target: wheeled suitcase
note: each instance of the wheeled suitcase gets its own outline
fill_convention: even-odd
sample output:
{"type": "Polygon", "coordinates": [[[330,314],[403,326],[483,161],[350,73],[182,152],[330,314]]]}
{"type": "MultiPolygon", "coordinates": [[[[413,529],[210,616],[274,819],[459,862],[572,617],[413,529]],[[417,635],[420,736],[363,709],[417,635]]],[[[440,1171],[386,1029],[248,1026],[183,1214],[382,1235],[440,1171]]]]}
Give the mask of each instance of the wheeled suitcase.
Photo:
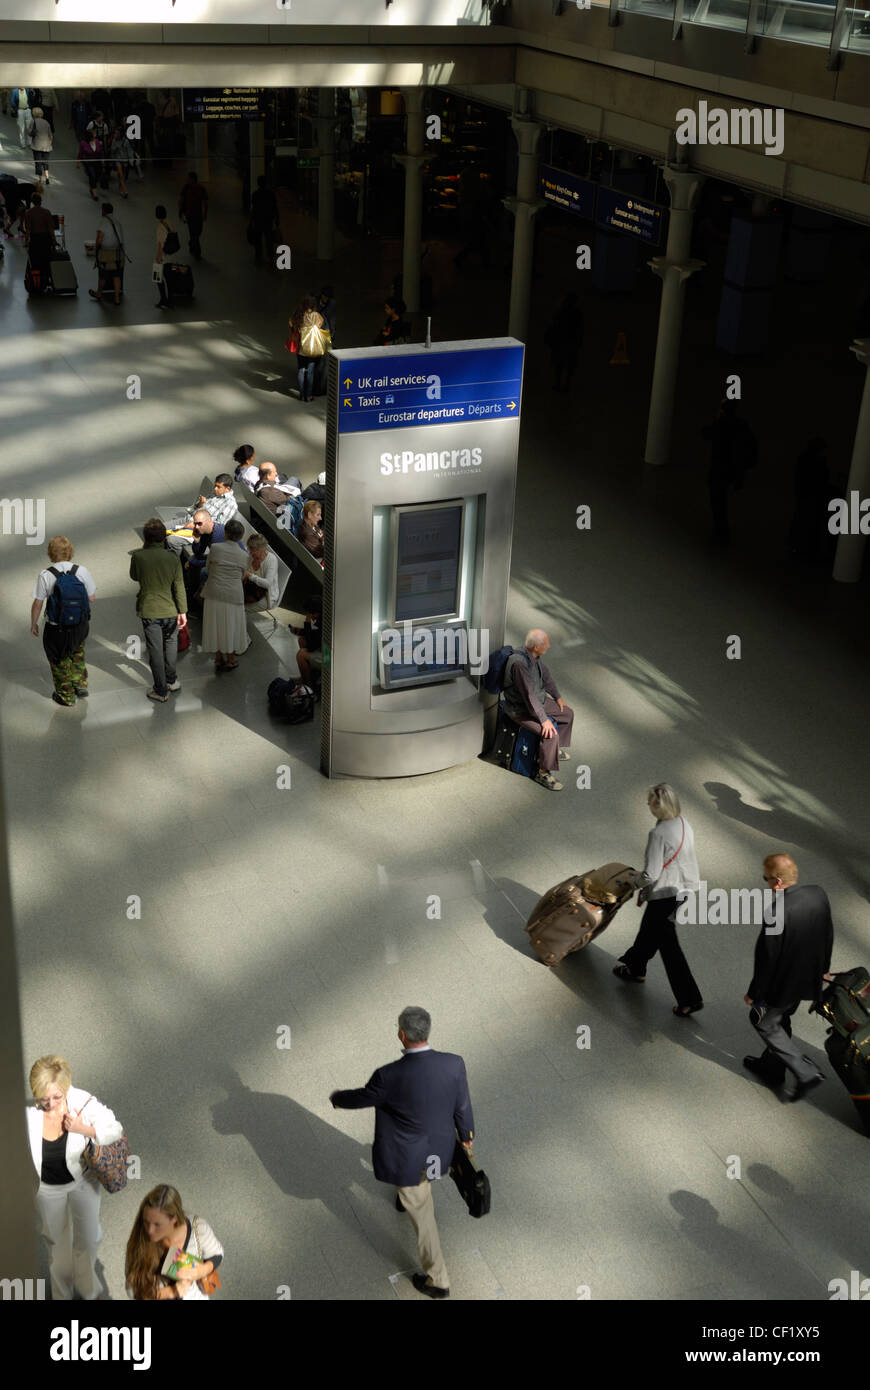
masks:
{"type": "Polygon", "coordinates": [[[194,277],[190,266],[166,261],[163,266],[163,273],[166,292],[170,302],[174,302],[192,299],[194,290],[194,277]]]}
{"type": "Polygon", "coordinates": [[[824,990],[816,1009],[830,1025],[825,1047],[831,1065],[852,1099],[865,1134],[870,1138],[870,974],[862,966],[848,971],[837,973],[824,990]]]}
{"type": "Polygon", "coordinates": [[[582,949],[605,930],[621,906],[634,892],[629,878],[635,871],[624,864],[612,862],[597,869],[569,878],[548,891],[535,907],[525,927],[533,949],[543,963],[549,966],[558,964],[567,954],[582,949]]]}
{"type": "Polygon", "coordinates": [[[493,747],[493,759],[500,766],[506,769],[511,768],[518,731],[518,726],[500,709],[498,717],[495,740],[493,747]]]}
{"type": "Polygon", "coordinates": [[[76,294],[78,289],[78,280],[68,252],[64,250],[56,250],[51,253],[49,269],[50,283],[53,294],[76,294]]]}
{"type": "Polygon", "coordinates": [[[45,267],[34,267],[28,256],[25,269],[24,282],[28,296],[36,296],[44,294],[49,282],[49,276],[45,267]]]}
{"type": "Polygon", "coordinates": [[[533,778],[537,776],[538,768],[538,756],[540,736],[532,731],[518,726],[515,743],[510,765],[511,771],[523,776],[533,778]]]}

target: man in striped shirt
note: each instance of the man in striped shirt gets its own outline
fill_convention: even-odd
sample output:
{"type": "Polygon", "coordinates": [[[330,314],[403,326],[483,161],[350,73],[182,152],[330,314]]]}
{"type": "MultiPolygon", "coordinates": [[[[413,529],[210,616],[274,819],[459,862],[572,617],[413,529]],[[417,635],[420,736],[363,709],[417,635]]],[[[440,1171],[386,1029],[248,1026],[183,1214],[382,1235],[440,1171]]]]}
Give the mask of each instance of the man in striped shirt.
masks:
{"type": "Polygon", "coordinates": [[[223,473],[215,478],[212,497],[200,495],[188,514],[188,524],[192,521],[194,513],[202,508],[207,511],[215,524],[224,525],[238,514],[238,504],[232,492],[233,480],[229,474],[223,473]]]}

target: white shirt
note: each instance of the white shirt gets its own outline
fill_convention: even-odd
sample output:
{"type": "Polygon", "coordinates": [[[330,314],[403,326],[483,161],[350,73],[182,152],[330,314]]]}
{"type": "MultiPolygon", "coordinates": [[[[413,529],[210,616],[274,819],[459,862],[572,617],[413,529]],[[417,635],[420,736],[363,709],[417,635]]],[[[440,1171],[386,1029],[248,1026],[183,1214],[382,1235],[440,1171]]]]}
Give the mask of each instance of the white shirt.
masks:
{"type": "Polygon", "coordinates": [[[258,466],[249,464],[240,470],[236,479],[250,490],[255,491],[260,479],[258,466]]]}
{"type": "Polygon", "coordinates": [[[101,249],[110,250],[120,249],[122,243],[123,229],[117,219],[112,215],[101,217],[98,223],[97,232],[102,234],[101,249]]]}
{"type": "Polygon", "coordinates": [[[259,570],[251,573],[250,580],[268,592],[268,603],[270,607],[277,605],[279,594],[279,587],[278,564],[276,556],[269,550],[263,557],[259,570]]]}
{"type": "MultiPolygon", "coordinates": [[[[81,1117],[84,1123],[93,1126],[96,1134],[95,1143],[101,1145],[116,1143],[123,1136],[123,1127],[109,1108],[103,1105],[94,1097],[89,1100],[90,1092],[76,1087],[70,1087],[67,1096],[67,1108],[75,1116],[85,1107],[81,1117]]],[[[26,1108],[27,1126],[32,1158],[37,1174],[41,1176],[43,1135],[42,1130],[43,1112],[34,1106],[26,1108]]],[[[82,1162],[82,1155],[87,1145],[91,1142],[89,1136],[71,1132],[67,1134],[66,1162],[70,1175],[70,1182],[80,1179],[86,1170],[82,1162]]]]}
{"type": "Polygon", "coordinates": [[[696,891],[699,886],[699,870],[695,854],[693,830],[684,816],[658,821],[648,836],[644,869],[635,881],[637,887],[649,886],[648,900],[672,896],[682,891],[696,891]]]}
{"type": "MultiPolygon", "coordinates": [[[[56,577],[46,569],[41,572],[37,579],[32,596],[35,599],[45,601],[50,595],[56,585],[56,577]]],[[[76,575],[85,585],[89,598],[94,596],[96,587],[93,578],[85,567],[79,564],[77,568],[76,575]]],[[[58,561],[52,563],[56,569],[62,573],[70,571],[77,562],[73,561],[58,561]]]]}

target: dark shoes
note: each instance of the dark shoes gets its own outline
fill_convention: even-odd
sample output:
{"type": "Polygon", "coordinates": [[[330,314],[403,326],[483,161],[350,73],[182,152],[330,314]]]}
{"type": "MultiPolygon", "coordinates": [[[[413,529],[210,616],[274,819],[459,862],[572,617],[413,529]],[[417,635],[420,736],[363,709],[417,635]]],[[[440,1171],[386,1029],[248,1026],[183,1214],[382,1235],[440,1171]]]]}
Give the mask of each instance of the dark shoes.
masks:
{"type": "Polygon", "coordinates": [[[760,1057],[746,1056],[743,1060],[743,1066],[772,1088],[782,1086],[785,1079],[785,1068],[778,1069],[772,1066],[765,1056],[760,1057]]]}
{"type": "Polygon", "coordinates": [[[645,976],[639,976],[632,973],[624,963],[620,962],[613,968],[612,972],[616,977],[626,982],[632,982],[641,983],[645,981],[645,976]]]}
{"type": "Polygon", "coordinates": [[[704,1007],[703,1002],[700,1001],[693,1005],[675,1005],[673,1008],[674,1015],[681,1018],[686,1018],[699,1011],[704,1007]]]}
{"type": "Polygon", "coordinates": [[[426,1275],[422,1273],[415,1273],[412,1277],[412,1282],[417,1290],[427,1296],[433,1299],[444,1299],[449,1297],[449,1288],[446,1289],[440,1288],[429,1283],[426,1275]]]}
{"type": "Polygon", "coordinates": [[[819,1073],[814,1077],[807,1081],[798,1083],[790,1098],[791,1102],[797,1102],[804,1098],[809,1092],[822,1083],[825,1078],[819,1073]]]}

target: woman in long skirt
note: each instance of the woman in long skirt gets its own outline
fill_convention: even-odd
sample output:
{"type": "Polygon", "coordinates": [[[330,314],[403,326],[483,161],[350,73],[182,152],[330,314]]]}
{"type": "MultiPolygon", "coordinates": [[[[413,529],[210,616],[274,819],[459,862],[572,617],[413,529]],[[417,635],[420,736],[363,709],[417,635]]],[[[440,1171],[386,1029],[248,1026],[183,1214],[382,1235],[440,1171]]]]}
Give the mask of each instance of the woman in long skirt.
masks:
{"type": "Polygon", "coordinates": [[[245,651],[249,643],[245,618],[244,580],[250,577],[252,559],[240,543],[245,532],[242,523],[234,519],[225,524],[225,541],[212,544],[208,551],[206,584],[203,593],[203,646],[206,651],[215,651],[215,671],[237,669],[237,655],[245,651]]]}

